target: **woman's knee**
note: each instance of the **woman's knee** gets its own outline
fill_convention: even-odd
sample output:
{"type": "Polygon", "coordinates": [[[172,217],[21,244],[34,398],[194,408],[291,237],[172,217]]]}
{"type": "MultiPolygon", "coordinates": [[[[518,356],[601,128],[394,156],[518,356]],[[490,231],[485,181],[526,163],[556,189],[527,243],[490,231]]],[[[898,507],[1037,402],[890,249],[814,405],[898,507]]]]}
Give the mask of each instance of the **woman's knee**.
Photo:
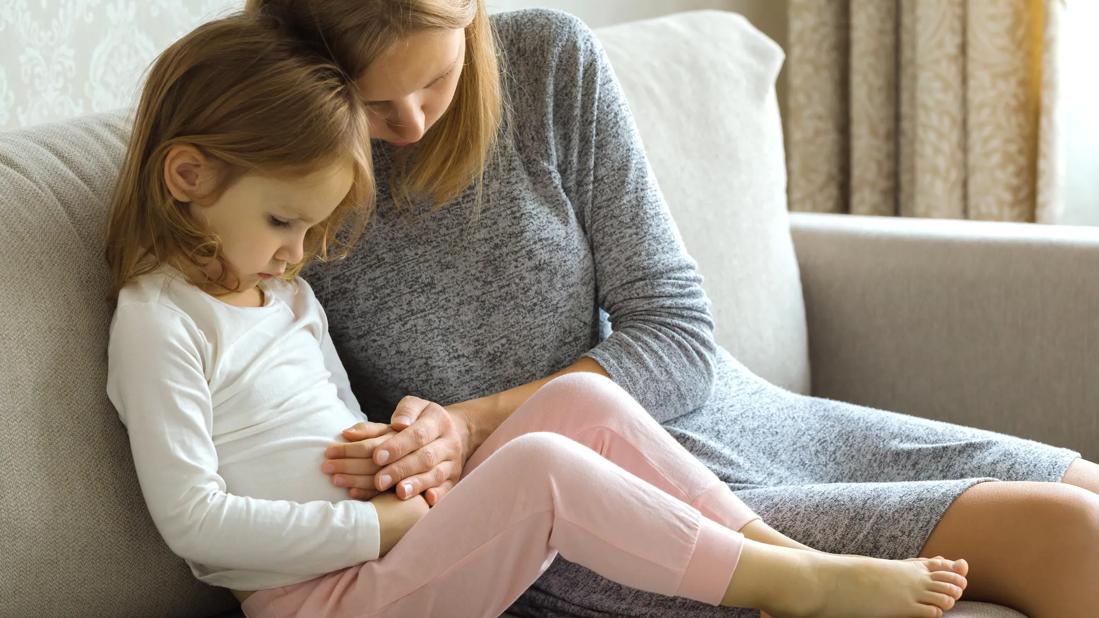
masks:
{"type": "Polygon", "coordinates": [[[1081,488],[1063,483],[1041,483],[1041,491],[1035,492],[1023,500],[1024,508],[1030,511],[1028,515],[1052,529],[1068,532],[1080,540],[1089,539],[1093,542],[1093,549],[1099,541],[1099,496],[1081,488]]]}
{"type": "MultiPolygon", "coordinates": [[[[979,538],[990,544],[1025,547],[1038,558],[1043,555],[1058,563],[1086,548],[1094,560],[1099,560],[1099,514],[1099,496],[1078,487],[1061,483],[1011,482],[988,482],[972,487],[960,496],[945,514],[925,547],[935,553],[942,553],[964,541],[979,538]]],[[[994,553],[999,548],[987,547],[994,553]]],[[[1083,553],[1078,558],[1087,559],[1083,553]]]]}

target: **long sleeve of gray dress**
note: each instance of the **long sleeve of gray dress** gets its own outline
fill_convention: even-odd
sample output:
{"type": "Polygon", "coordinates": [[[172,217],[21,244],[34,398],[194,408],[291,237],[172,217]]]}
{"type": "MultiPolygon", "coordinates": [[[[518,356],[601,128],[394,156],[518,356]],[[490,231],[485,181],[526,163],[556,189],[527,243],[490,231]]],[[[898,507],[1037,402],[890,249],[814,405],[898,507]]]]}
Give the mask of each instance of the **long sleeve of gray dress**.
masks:
{"type": "Polygon", "coordinates": [[[554,48],[538,54],[547,60],[547,66],[523,63],[531,73],[511,77],[525,79],[528,84],[543,81],[540,94],[552,103],[545,120],[545,134],[554,137],[551,163],[560,175],[561,183],[583,224],[594,259],[597,301],[609,316],[614,331],[588,353],[661,422],[702,405],[710,395],[714,374],[715,352],[710,306],[694,261],[687,255],[647,161],[634,120],[606,56],[593,34],[579,19],[565,14],[545,12],[529,18],[524,41],[551,42],[554,48]],[[548,35],[535,32],[538,27],[552,30],[548,35]]]}

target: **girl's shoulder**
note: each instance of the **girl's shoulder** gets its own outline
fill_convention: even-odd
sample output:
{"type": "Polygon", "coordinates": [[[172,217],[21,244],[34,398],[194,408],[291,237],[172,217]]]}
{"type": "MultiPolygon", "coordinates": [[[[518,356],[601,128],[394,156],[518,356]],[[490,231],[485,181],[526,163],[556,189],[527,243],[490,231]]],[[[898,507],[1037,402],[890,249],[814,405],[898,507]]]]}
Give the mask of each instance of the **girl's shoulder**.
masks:
{"type": "Polygon", "coordinates": [[[194,307],[188,305],[189,287],[201,292],[184,279],[181,273],[162,268],[134,277],[120,290],[110,326],[111,351],[131,346],[163,344],[167,342],[183,342],[189,345],[202,345],[206,338],[193,317],[194,307]]]}
{"type": "Polygon", "coordinates": [[[164,301],[172,296],[171,291],[175,288],[182,286],[189,286],[182,274],[166,266],[161,266],[154,270],[140,275],[129,280],[121,289],[118,296],[117,307],[121,307],[133,305],[161,305],[164,301]]]}

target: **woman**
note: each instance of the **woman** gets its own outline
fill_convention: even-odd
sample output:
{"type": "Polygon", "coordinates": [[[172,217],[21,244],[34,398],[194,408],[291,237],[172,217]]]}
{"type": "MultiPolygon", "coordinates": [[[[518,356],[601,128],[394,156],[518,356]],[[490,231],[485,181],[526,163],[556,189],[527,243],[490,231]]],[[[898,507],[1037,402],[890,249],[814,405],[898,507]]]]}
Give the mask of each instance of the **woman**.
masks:
{"type": "MultiPolygon", "coordinates": [[[[250,0],[249,9],[271,11],[294,25],[299,36],[328,51],[353,78],[371,109],[378,191],[378,212],[360,250],[343,263],[328,265],[309,277],[330,317],[331,331],[364,411],[405,431],[391,438],[362,431],[345,432],[351,444],[329,450],[335,482],[362,499],[393,487],[402,498],[422,493],[434,505],[454,483],[468,455],[549,377],[579,370],[607,375],[627,390],[680,441],[780,532],[826,551],[890,557],[964,555],[971,565],[967,598],[1007,604],[1034,616],[1086,616],[1099,611],[1099,468],[1072,452],[1020,439],[786,392],[753,375],[712,342],[710,313],[694,264],[678,243],[670,216],[649,170],[628,109],[600,46],[580,21],[558,12],[528,11],[486,17],[483,3],[472,0],[336,0],[322,4],[293,0],[250,0]]],[[[557,561],[512,609],[520,613],[576,615],[611,614],[675,616],[719,611],[618,586],[564,561],[557,561]]]]}

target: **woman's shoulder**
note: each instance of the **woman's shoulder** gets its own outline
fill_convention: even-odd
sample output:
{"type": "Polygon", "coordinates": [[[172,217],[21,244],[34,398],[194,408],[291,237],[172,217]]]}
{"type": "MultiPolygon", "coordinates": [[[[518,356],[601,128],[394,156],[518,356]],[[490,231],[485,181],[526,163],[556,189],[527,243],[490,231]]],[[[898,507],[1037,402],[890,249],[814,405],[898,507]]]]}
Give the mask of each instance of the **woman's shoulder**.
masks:
{"type": "Polygon", "coordinates": [[[532,37],[542,42],[573,39],[591,36],[591,30],[580,18],[561,10],[545,8],[530,8],[493,14],[490,19],[492,26],[498,37],[532,37]]]}
{"type": "MultiPolygon", "coordinates": [[[[582,94],[586,80],[599,73],[604,56],[594,34],[582,20],[565,12],[547,9],[530,9],[493,15],[501,62],[501,73],[511,108],[520,117],[517,121],[530,127],[543,120],[549,120],[553,132],[562,129],[553,117],[558,108],[566,108],[582,94]]],[[[567,117],[563,121],[571,123],[567,117]]]]}
{"type": "Polygon", "coordinates": [[[503,56],[510,70],[516,65],[521,65],[527,62],[540,63],[557,58],[563,50],[588,49],[595,40],[593,32],[580,18],[563,11],[553,9],[535,8],[494,14],[491,18],[491,23],[503,56]]]}

